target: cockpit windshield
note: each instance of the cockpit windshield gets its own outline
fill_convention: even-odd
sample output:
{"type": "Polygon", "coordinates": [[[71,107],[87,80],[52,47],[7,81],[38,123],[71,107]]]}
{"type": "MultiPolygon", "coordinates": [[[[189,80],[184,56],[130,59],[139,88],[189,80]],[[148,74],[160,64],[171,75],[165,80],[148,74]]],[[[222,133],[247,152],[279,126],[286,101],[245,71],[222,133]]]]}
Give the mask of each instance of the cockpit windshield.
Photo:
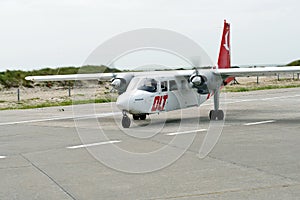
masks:
{"type": "Polygon", "coordinates": [[[141,80],[140,78],[136,77],[134,77],[130,82],[128,86],[126,91],[130,91],[134,90],[138,87],[139,83],[141,80]]]}
{"type": "Polygon", "coordinates": [[[146,79],[141,79],[141,80],[138,85],[138,87],[137,85],[138,90],[143,90],[149,92],[157,92],[157,81],[155,79],[151,78],[144,78],[146,79]]]}

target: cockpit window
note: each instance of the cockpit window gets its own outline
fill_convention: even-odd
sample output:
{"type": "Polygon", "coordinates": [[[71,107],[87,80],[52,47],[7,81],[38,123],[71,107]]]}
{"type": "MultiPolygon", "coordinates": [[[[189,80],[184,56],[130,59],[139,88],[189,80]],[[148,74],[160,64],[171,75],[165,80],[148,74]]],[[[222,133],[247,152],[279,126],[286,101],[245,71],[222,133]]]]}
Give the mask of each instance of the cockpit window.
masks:
{"type": "Polygon", "coordinates": [[[168,91],[167,81],[162,81],[161,84],[161,88],[162,92],[164,92],[168,91]]]}
{"type": "Polygon", "coordinates": [[[140,81],[138,88],[140,90],[142,90],[150,92],[156,92],[157,90],[157,81],[155,79],[151,79],[147,78],[145,79],[140,81]]]}
{"type": "Polygon", "coordinates": [[[134,77],[130,82],[128,86],[126,91],[131,91],[136,89],[137,88],[140,81],[140,78],[134,77]]]}

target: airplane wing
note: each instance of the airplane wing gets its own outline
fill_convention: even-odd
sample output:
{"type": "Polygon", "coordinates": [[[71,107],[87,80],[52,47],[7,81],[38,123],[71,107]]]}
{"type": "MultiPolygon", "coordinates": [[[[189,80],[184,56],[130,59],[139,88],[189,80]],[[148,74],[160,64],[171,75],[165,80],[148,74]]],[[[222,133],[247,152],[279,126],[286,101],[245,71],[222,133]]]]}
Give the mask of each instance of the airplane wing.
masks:
{"type": "Polygon", "coordinates": [[[25,77],[25,80],[36,81],[34,82],[51,81],[62,81],[81,80],[95,80],[108,81],[116,77],[121,76],[121,77],[125,75],[125,74],[129,74],[136,77],[137,76],[145,76],[149,75],[154,76],[165,75],[184,76],[188,76],[192,74],[194,70],[178,70],[180,71],[174,70],[176,71],[154,71],[148,72],[150,71],[140,72],[129,72],[109,73],[103,73],[83,74],[79,74],[59,75],[51,75],[33,76],[29,76],[25,77]]]}
{"type": "Polygon", "coordinates": [[[217,74],[220,74],[221,76],[230,77],[228,76],[238,77],[257,76],[272,76],[277,74],[278,73],[286,72],[295,73],[300,73],[300,66],[291,66],[287,67],[274,67],[254,68],[234,68],[218,69],[214,72],[217,74]]]}
{"type": "MultiPolygon", "coordinates": [[[[31,76],[25,77],[26,80],[35,81],[35,82],[44,81],[60,81],[83,80],[95,80],[108,81],[117,76],[127,74],[132,74],[133,76],[162,75],[186,76],[190,76],[195,70],[176,70],[174,71],[164,71],[142,72],[136,72],[128,73],[130,72],[112,73],[105,73],[83,74],[57,75],[35,76],[31,76]]],[[[295,73],[300,73],[300,66],[291,66],[287,67],[279,67],[245,68],[225,68],[212,70],[214,74],[221,75],[224,79],[227,77],[237,77],[260,76],[274,76],[278,73],[286,72],[295,73]]],[[[201,69],[200,72],[201,74],[201,69]]]]}
{"type": "Polygon", "coordinates": [[[81,80],[101,80],[106,81],[104,80],[109,80],[117,75],[117,73],[94,73],[92,74],[79,74],[61,75],[54,75],[36,76],[29,76],[25,77],[26,80],[35,81],[35,82],[44,81],[62,81],[81,80]]]}

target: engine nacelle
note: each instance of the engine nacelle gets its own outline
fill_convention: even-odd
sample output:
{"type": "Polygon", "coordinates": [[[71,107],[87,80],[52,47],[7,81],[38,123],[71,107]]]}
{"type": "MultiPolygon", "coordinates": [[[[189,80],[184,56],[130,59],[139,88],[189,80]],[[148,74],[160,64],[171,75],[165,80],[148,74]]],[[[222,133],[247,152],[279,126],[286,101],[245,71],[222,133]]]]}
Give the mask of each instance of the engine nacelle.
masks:
{"type": "Polygon", "coordinates": [[[130,82],[133,77],[133,74],[121,74],[123,75],[119,75],[112,79],[111,82],[112,87],[118,91],[118,94],[121,94],[125,92],[130,82]]]}
{"type": "Polygon", "coordinates": [[[189,79],[189,80],[192,85],[192,87],[197,87],[195,88],[202,86],[205,82],[205,78],[203,76],[199,75],[192,75],[189,79]]]}
{"type": "Polygon", "coordinates": [[[113,79],[113,82],[112,80],[111,84],[114,89],[119,89],[121,85],[122,82],[121,79],[113,79]]]}
{"type": "Polygon", "coordinates": [[[196,88],[198,93],[201,94],[208,94],[209,92],[207,85],[207,78],[205,76],[201,75],[194,73],[196,74],[191,75],[190,79],[189,77],[189,82],[192,88],[196,88]]]}

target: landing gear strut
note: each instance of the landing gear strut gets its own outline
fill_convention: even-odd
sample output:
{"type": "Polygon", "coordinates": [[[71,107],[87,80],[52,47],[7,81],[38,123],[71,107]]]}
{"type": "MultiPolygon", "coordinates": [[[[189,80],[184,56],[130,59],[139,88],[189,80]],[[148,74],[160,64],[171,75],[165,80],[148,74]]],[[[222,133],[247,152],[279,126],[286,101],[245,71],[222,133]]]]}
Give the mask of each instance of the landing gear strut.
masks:
{"type": "Polygon", "coordinates": [[[122,126],[124,128],[129,128],[131,123],[131,121],[129,117],[128,116],[125,111],[123,111],[122,126]]]}
{"type": "Polygon", "coordinates": [[[219,102],[220,90],[218,89],[214,91],[214,110],[211,110],[209,114],[209,119],[212,120],[223,120],[224,118],[224,114],[223,110],[219,110],[219,102]]]}

